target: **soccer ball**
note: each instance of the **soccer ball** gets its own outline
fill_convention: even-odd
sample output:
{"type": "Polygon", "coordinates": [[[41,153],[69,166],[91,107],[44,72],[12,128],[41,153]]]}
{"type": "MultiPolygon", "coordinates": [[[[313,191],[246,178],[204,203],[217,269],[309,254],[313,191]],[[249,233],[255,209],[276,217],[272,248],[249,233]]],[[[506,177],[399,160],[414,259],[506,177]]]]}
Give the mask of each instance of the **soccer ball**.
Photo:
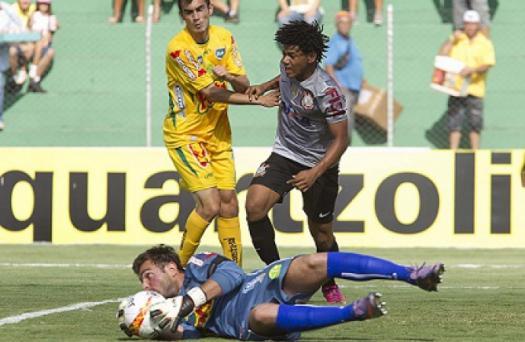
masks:
{"type": "Polygon", "coordinates": [[[150,310],[153,305],[165,302],[165,298],[160,294],[154,291],[141,291],[127,298],[121,302],[117,315],[121,329],[130,337],[133,335],[145,338],[155,338],[159,333],[153,329],[150,314],[150,310]]]}

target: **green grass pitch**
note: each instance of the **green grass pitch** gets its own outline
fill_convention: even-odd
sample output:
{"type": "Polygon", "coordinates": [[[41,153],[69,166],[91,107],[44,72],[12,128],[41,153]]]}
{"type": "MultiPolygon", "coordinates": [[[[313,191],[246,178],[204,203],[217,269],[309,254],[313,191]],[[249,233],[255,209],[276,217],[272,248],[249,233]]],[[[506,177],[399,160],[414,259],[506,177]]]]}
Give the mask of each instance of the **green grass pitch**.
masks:
{"type": "MultiPolygon", "coordinates": [[[[396,249],[360,249],[355,251],[391,259],[399,263],[413,264],[423,261],[443,261],[447,268],[439,293],[428,293],[400,282],[384,281],[356,282],[339,280],[348,299],[360,297],[371,291],[382,292],[390,313],[379,319],[361,322],[352,322],[303,334],[303,340],[314,341],[525,341],[525,285],[525,250],[396,249]]],[[[117,299],[140,291],[139,283],[128,267],[134,257],[148,246],[109,246],[103,245],[77,246],[27,245],[22,246],[0,245],[0,341],[124,341],[129,340],[117,327],[115,316],[117,299]],[[106,300],[112,302],[78,310],[59,312],[23,320],[17,323],[5,323],[23,314],[66,307],[75,304],[89,302],[100,302],[106,300]]],[[[245,269],[252,270],[262,265],[253,251],[245,247],[245,269]]],[[[311,251],[304,249],[281,249],[282,257],[311,251]]],[[[313,304],[325,305],[319,293],[313,297],[313,304]]],[[[218,338],[209,338],[205,341],[226,341],[218,338]]]]}

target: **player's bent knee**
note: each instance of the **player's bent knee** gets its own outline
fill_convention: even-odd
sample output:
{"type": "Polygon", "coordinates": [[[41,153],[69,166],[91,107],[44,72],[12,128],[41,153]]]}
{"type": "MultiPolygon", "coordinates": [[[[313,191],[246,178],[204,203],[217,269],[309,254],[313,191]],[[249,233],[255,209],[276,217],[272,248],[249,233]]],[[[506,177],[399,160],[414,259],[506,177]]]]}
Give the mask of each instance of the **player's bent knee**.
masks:
{"type": "Polygon", "coordinates": [[[207,217],[215,217],[219,215],[220,211],[220,203],[211,203],[206,205],[202,208],[204,212],[207,217]]]}
{"type": "Polygon", "coordinates": [[[316,253],[314,254],[306,255],[301,257],[300,261],[301,261],[303,267],[305,268],[305,272],[309,272],[306,274],[317,273],[315,272],[320,272],[326,268],[327,253],[316,253]]]}
{"type": "Polygon", "coordinates": [[[236,203],[221,203],[220,211],[219,215],[223,217],[234,217],[238,216],[239,212],[238,204],[236,203]]]}
{"type": "Polygon", "coordinates": [[[256,200],[247,200],[245,204],[245,208],[248,221],[252,221],[251,222],[260,220],[266,216],[268,211],[265,209],[265,205],[261,202],[256,200]]]}
{"type": "Polygon", "coordinates": [[[272,304],[268,303],[266,304],[260,304],[255,307],[250,313],[249,322],[250,329],[256,333],[264,335],[268,334],[275,326],[278,310],[278,304],[272,304]]]}
{"type": "Polygon", "coordinates": [[[220,216],[227,217],[233,217],[238,216],[239,209],[237,197],[235,191],[220,191],[220,216]]]}
{"type": "Polygon", "coordinates": [[[211,201],[203,201],[201,205],[197,211],[203,218],[209,221],[210,221],[214,218],[219,215],[221,208],[220,201],[215,202],[211,201]]]}

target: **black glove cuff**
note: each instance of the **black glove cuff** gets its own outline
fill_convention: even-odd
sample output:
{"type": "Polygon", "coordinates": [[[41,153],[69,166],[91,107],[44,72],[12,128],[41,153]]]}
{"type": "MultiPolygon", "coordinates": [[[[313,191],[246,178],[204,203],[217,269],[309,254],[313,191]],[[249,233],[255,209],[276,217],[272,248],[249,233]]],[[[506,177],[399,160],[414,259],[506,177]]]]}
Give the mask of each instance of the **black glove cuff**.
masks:
{"type": "Polygon", "coordinates": [[[190,314],[193,310],[195,306],[193,301],[190,296],[186,295],[183,298],[182,304],[181,305],[181,309],[179,315],[181,317],[185,317],[190,314]]]}

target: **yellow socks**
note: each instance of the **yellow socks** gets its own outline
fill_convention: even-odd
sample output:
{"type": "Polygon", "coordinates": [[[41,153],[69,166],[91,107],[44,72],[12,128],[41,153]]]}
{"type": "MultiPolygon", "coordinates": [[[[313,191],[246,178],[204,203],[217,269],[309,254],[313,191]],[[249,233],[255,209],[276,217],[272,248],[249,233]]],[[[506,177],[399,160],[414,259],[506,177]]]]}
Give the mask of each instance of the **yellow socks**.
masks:
{"type": "Polygon", "coordinates": [[[229,218],[217,217],[217,224],[218,230],[219,240],[222,246],[224,256],[228,257],[235,262],[240,266],[242,266],[242,249],[240,227],[240,223],[238,217],[229,218]]]}
{"type": "MultiPolygon", "coordinates": [[[[219,238],[223,251],[224,256],[231,259],[240,266],[242,265],[242,249],[239,217],[227,218],[217,217],[217,225],[219,238]]],[[[180,246],[179,255],[182,265],[185,266],[200,244],[201,238],[209,224],[209,222],[203,219],[194,209],[188,217],[180,246]]]]}
{"type": "Polygon", "coordinates": [[[202,236],[206,229],[209,224],[209,222],[204,219],[194,210],[193,210],[188,217],[185,228],[182,238],[180,249],[178,253],[182,264],[184,267],[186,265],[190,257],[194,254],[200,243],[202,236]]]}

